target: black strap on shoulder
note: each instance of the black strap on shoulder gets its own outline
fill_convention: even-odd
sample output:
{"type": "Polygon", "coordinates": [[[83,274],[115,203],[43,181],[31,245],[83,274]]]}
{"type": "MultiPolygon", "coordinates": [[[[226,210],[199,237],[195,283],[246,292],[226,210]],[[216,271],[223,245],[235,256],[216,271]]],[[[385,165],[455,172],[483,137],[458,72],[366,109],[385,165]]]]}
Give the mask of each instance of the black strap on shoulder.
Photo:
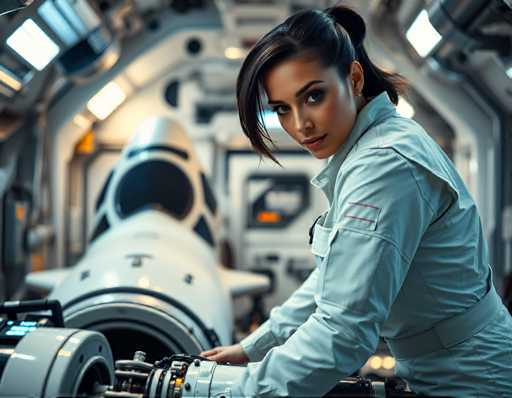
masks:
{"type": "Polygon", "coordinates": [[[314,233],[314,228],[316,224],[321,217],[323,215],[321,215],[317,217],[309,229],[309,244],[311,245],[313,241],[314,233]]]}

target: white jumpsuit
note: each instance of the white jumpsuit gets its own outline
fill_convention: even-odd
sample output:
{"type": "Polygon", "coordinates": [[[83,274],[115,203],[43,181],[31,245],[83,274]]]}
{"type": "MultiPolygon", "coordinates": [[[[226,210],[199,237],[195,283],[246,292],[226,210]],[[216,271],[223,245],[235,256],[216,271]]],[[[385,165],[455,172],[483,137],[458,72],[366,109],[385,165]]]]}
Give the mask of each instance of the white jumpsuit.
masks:
{"type": "MultiPolygon", "coordinates": [[[[267,322],[240,343],[252,361],[233,385],[232,396],[274,397],[278,396],[311,397],[324,395],[340,379],[348,376],[361,367],[376,350],[380,335],[390,341],[421,335],[442,321],[465,313],[485,296],[492,287],[486,244],[476,206],[451,161],[416,122],[398,115],[386,92],[382,93],[367,104],[358,115],[348,140],[338,151],[312,183],[324,191],[331,206],[316,224],[312,248],[318,266],[302,286],[281,306],[273,309],[267,322]]],[[[512,318],[497,295],[491,314],[466,339],[430,352],[397,358],[396,374],[407,380],[416,393],[460,397],[512,397],[512,318]]]]}

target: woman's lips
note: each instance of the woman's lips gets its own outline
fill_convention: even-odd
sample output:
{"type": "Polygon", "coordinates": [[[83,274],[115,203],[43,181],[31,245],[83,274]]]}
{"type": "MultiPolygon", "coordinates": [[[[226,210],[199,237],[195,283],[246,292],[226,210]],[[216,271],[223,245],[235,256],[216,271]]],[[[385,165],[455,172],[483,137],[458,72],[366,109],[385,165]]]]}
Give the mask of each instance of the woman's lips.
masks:
{"type": "Polygon", "coordinates": [[[313,151],[319,148],[323,143],[324,142],[327,135],[328,134],[325,134],[321,136],[320,137],[306,140],[305,140],[301,143],[309,149],[309,150],[313,151]]]}

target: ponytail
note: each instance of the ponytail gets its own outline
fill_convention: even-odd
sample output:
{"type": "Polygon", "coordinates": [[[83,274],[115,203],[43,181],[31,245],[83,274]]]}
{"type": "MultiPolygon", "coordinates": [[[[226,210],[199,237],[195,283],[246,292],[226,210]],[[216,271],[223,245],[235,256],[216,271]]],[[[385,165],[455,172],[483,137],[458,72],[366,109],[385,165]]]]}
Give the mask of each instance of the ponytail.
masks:
{"type": "Polygon", "coordinates": [[[403,93],[407,87],[407,82],[405,78],[399,74],[385,71],[376,66],[369,58],[363,44],[366,34],[366,26],[362,17],[356,12],[348,7],[340,5],[326,9],[325,11],[331,18],[336,25],[346,31],[352,43],[355,53],[355,58],[362,66],[364,74],[364,84],[362,93],[365,98],[370,99],[386,91],[391,101],[396,105],[398,101],[399,94],[403,93]]]}

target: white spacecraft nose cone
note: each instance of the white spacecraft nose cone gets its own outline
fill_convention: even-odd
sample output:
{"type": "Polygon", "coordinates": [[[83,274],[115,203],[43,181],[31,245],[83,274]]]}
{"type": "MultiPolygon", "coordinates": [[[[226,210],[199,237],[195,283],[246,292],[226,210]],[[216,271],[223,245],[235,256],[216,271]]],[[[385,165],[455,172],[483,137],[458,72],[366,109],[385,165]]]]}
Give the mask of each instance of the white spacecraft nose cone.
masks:
{"type": "Polygon", "coordinates": [[[153,117],[146,120],[139,126],[125,149],[125,155],[138,149],[146,148],[152,146],[170,147],[184,152],[188,154],[192,149],[192,144],[183,126],[177,121],[159,117],[153,117]]]}
{"type": "Polygon", "coordinates": [[[92,242],[115,225],[145,210],[156,210],[181,222],[183,226],[194,231],[200,238],[214,249],[218,240],[215,233],[219,228],[216,199],[201,166],[197,155],[184,127],[177,121],[162,117],[152,117],[143,122],[137,129],[132,139],[124,149],[121,157],[100,193],[97,205],[97,211],[91,237],[92,242]]]}

